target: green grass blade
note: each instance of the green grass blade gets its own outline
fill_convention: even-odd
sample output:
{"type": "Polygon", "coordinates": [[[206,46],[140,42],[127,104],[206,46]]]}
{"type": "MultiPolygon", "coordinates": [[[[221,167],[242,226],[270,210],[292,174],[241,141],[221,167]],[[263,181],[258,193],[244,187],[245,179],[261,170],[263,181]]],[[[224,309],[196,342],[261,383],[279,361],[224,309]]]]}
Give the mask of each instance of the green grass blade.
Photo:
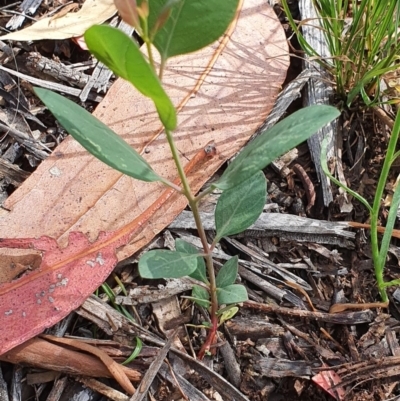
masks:
{"type": "Polygon", "coordinates": [[[392,198],[391,204],[386,224],[385,232],[384,232],[379,251],[379,265],[378,267],[381,272],[383,272],[385,267],[386,259],[392,236],[393,229],[397,219],[397,212],[400,205],[400,182],[398,184],[392,198]]]}
{"type": "Polygon", "coordinates": [[[339,187],[343,189],[352,196],[365,206],[370,213],[372,213],[372,208],[365,198],[364,198],[356,192],[352,190],[343,184],[333,176],[330,172],[328,168],[326,156],[328,140],[325,138],[321,145],[321,167],[326,176],[339,187]]]}
{"type": "Polygon", "coordinates": [[[139,337],[137,337],[135,338],[136,342],[136,346],[131,355],[123,362],[122,361],[122,365],[126,365],[133,361],[140,353],[143,347],[143,343],[139,337]]]}

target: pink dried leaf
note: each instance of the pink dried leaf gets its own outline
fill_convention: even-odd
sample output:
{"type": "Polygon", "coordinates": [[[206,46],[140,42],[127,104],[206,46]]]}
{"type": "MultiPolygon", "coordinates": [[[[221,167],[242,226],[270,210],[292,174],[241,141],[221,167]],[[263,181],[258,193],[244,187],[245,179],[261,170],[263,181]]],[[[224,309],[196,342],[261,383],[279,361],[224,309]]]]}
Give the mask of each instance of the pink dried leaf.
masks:
{"type": "Polygon", "coordinates": [[[313,377],[311,380],[337,400],[343,400],[345,395],[345,391],[342,387],[337,385],[341,383],[341,379],[335,371],[331,370],[325,370],[327,371],[322,371],[313,377]],[[336,386],[333,390],[334,386],[336,386]]]}
{"type": "Polygon", "coordinates": [[[0,355],[45,330],[44,329],[52,326],[82,304],[87,297],[101,285],[111,272],[117,263],[116,249],[128,242],[129,234],[122,235],[118,232],[101,233],[96,241],[92,243],[82,234],[78,232],[71,232],[69,238],[69,245],[61,250],[54,239],[47,237],[42,237],[38,239],[0,239],[0,246],[4,248],[18,248],[23,249],[32,248],[43,252],[42,260],[39,268],[9,283],[1,284],[0,289],[0,355]]]}
{"type": "MultiPolygon", "coordinates": [[[[97,240],[92,243],[86,236],[79,232],[73,232],[69,234],[68,245],[61,249],[55,240],[46,236],[35,239],[0,239],[0,248],[34,249],[42,252],[42,260],[39,268],[11,282],[0,285],[0,355],[52,326],[82,304],[104,281],[112,271],[118,260],[116,254],[117,249],[128,243],[130,239],[142,231],[145,225],[176,191],[168,187],[160,197],[145,210],[135,219],[117,231],[107,232],[100,232],[97,240]]],[[[209,144],[195,155],[185,167],[186,175],[196,169],[201,168],[205,162],[216,154],[215,145],[209,144]]],[[[180,180],[176,179],[174,184],[179,186],[180,180]]]]}

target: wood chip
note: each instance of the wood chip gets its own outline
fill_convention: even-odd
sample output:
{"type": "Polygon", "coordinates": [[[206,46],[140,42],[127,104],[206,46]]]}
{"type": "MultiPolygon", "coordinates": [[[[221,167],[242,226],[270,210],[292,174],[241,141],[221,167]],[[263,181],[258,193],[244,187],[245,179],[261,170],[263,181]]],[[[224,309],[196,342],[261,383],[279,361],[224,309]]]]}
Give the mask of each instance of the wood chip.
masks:
{"type": "Polygon", "coordinates": [[[176,335],[176,331],[169,339],[161,350],[156,358],[152,363],[146,372],[143,378],[141,383],[136,392],[130,399],[129,401],[142,401],[146,395],[153,381],[159,370],[171,347],[174,341],[176,335]]]}
{"type": "Polygon", "coordinates": [[[332,314],[320,312],[313,312],[305,310],[299,310],[282,307],[271,304],[258,304],[252,301],[245,301],[242,307],[268,312],[272,312],[291,316],[295,316],[303,318],[308,318],[313,320],[336,324],[347,325],[370,323],[373,319],[373,312],[369,310],[358,312],[353,312],[332,314]]]}
{"type": "Polygon", "coordinates": [[[77,380],[87,387],[103,395],[109,399],[113,401],[128,401],[129,397],[122,393],[110,387],[99,381],[92,378],[84,378],[82,377],[77,380]]]}
{"type": "Polygon", "coordinates": [[[303,377],[310,378],[313,373],[309,362],[299,361],[294,361],[261,357],[255,357],[253,366],[254,370],[258,372],[264,376],[269,378],[298,377],[303,377]]]}

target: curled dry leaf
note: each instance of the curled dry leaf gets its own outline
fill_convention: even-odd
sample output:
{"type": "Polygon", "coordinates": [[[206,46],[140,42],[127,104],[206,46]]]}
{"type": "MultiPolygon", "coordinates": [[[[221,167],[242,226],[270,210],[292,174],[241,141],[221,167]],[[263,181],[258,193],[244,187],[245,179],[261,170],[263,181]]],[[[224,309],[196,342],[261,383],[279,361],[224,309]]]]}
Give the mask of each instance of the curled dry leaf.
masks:
{"type": "MultiPolygon", "coordinates": [[[[38,368],[77,375],[89,376],[99,378],[112,377],[111,372],[99,358],[83,352],[79,352],[46,340],[40,337],[36,337],[20,345],[0,356],[0,360],[8,363],[34,366],[38,368]]],[[[138,371],[119,365],[130,381],[140,381],[142,376],[138,371]]]]}
{"type": "MultiPolygon", "coordinates": [[[[43,256],[41,267],[18,279],[0,286],[0,354],[55,323],[81,304],[108,275],[117,261],[129,256],[144,246],[186,206],[186,200],[181,196],[172,196],[157,204],[166,192],[161,184],[137,182],[107,167],[90,155],[72,138],[67,138],[35,172],[5,203],[7,210],[0,213],[0,238],[32,238],[17,240],[3,240],[1,246],[39,249],[43,256]]],[[[184,163],[191,162],[210,140],[215,142],[217,155],[192,172],[189,178],[193,191],[197,191],[220,166],[243,146],[268,115],[284,81],[288,65],[287,45],[285,35],[271,7],[263,0],[245,0],[235,30],[213,45],[196,53],[172,59],[164,73],[164,85],[179,113],[179,126],[175,133],[176,142],[184,163]]],[[[169,152],[167,143],[152,102],[138,94],[130,84],[119,80],[113,86],[94,114],[131,144],[137,151],[141,152],[157,173],[172,181],[177,174],[169,152]]],[[[2,248],[1,253],[5,255],[8,250],[2,248]]]]}
{"type": "Polygon", "coordinates": [[[78,340],[77,339],[61,338],[53,336],[44,336],[44,338],[50,341],[57,343],[64,344],[92,354],[101,360],[104,364],[112,376],[121,386],[127,393],[131,395],[135,393],[135,389],[129,379],[124,370],[122,366],[117,363],[106,353],[102,350],[96,347],[78,340]]]}
{"type": "Polygon", "coordinates": [[[83,35],[87,29],[96,24],[100,24],[113,16],[117,11],[115,6],[113,0],[85,0],[80,10],[76,12],[71,12],[43,18],[24,29],[1,36],[1,40],[10,40],[27,41],[49,39],[60,40],[83,35]]]}

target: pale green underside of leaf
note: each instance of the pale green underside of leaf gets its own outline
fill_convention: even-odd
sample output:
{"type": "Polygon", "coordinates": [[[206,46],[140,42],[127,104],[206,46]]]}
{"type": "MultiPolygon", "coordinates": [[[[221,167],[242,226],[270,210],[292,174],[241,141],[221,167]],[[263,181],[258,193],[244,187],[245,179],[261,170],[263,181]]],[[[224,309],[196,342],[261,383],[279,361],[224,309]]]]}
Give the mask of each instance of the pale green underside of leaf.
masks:
{"type": "Polygon", "coordinates": [[[96,157],[111,167],[127,175],[140,180],[150,182],[162,180],[144,159],[110,128],[80,106],[68,99],[58,94],[48,90],[40,88],[35,88],[35,93],[52,113],[67,132],[72,136],[87,150],[96,157]]]}
{"type": "Polygon", "coordinates": [[[258,218],[261,214],[266,201],[266,180],[262,171],[257,171],[254,175],[236,186],[223,192],[218,201],[215,212],[216,238],[219,239],[225,236],[233,235],[242,232],[252,225],[258,218]]]}
{"type": "Polygon", "coordinates": [[[174,251],[164,250],[152,250],[145,253],[139,260],[139,272],[141,277],[150,279],[171,278],[178,278],[190,275],[197,267],[197,257],[189,254],[174,251]]]}
{"type": "Polygon", "coordinates": [[[249,178],[286,152],[300,144],[314,134],[321,128],[340,115],[339,111],[333,107],[322,105],[318,105],[305,108],[298,111],[289,116],[277,124],[272,128],[264,132],[248,145],[244,149],[233,161],[227,168],[220,179],[212,186],[224,190],[232,188],[249,178]]]}
{"type": "Polygon", "coordinates": [[[103,26],[94,26],[85,32],[85,41],[88,47],[98,60],[102,62],[117,75],[133,84],[137,90],[146,96],[152,99],[156,107],[161,121],[167,129],[172,130],[176,129],[177,119],[175,109],[170,99],[164,90],[159,79],[154,70],[147,61],[140,50],[138,46],[133,40],[120,30],[109,26],[101,25],[103,26]]]}
{"type": "Polygon", "coordinates": [[[194,285],[192,289],[192,297],[195,298],[195,302],[199,305],[206,308],[210,305],[210,300],[209,302],[210,297],[209,292],[204,288],[197,285],[194,285]]]}
{"type": "MultiPolygon", "coordinates": [[[[197,267],[195,271],[189,275],[191,277],[205,283],[208,283],[206,272],[206,268],[204,258],[200,256],[201,257],[197,257],[197,267]]],[[[198,255],[199,253],[197,248],[191,244],[183,240],[178,238],[175,242],[176,251],[193,255],[198,255]]]]}
{"type": "Polygon", "coordinates": [[[216,284],[217,288],[221,288],[226,287],[234,283],[235,282],[238,271],[238,256],[234,256],[225,263],[221,268],[216,278],[216,284]]]}
{"type": "MultiPolygon", "coordinates": [[[[226,0],[217,2],[208,0],[182,0],[177,2],[172,6],[170,16],[165,25],[159,30],[154,39],[154,44],[160,53],[162,58],[165,60],[173,56],[190,53],[200,49],[212,43],[216,40],[225,32],[235,15],[239,0],[226,0]]],[[[149,31],[151,31],[166,2],[165,0],[150,0],[149,31]]]]}
{"type": "Polygon", "coordinates": [[[219,305],[226,304],[230,304],[243,302],[248,300],[248,296],[246,288],[240,284],[235,284],[222,288],[217,288],[217,296],[219,305]]]}

